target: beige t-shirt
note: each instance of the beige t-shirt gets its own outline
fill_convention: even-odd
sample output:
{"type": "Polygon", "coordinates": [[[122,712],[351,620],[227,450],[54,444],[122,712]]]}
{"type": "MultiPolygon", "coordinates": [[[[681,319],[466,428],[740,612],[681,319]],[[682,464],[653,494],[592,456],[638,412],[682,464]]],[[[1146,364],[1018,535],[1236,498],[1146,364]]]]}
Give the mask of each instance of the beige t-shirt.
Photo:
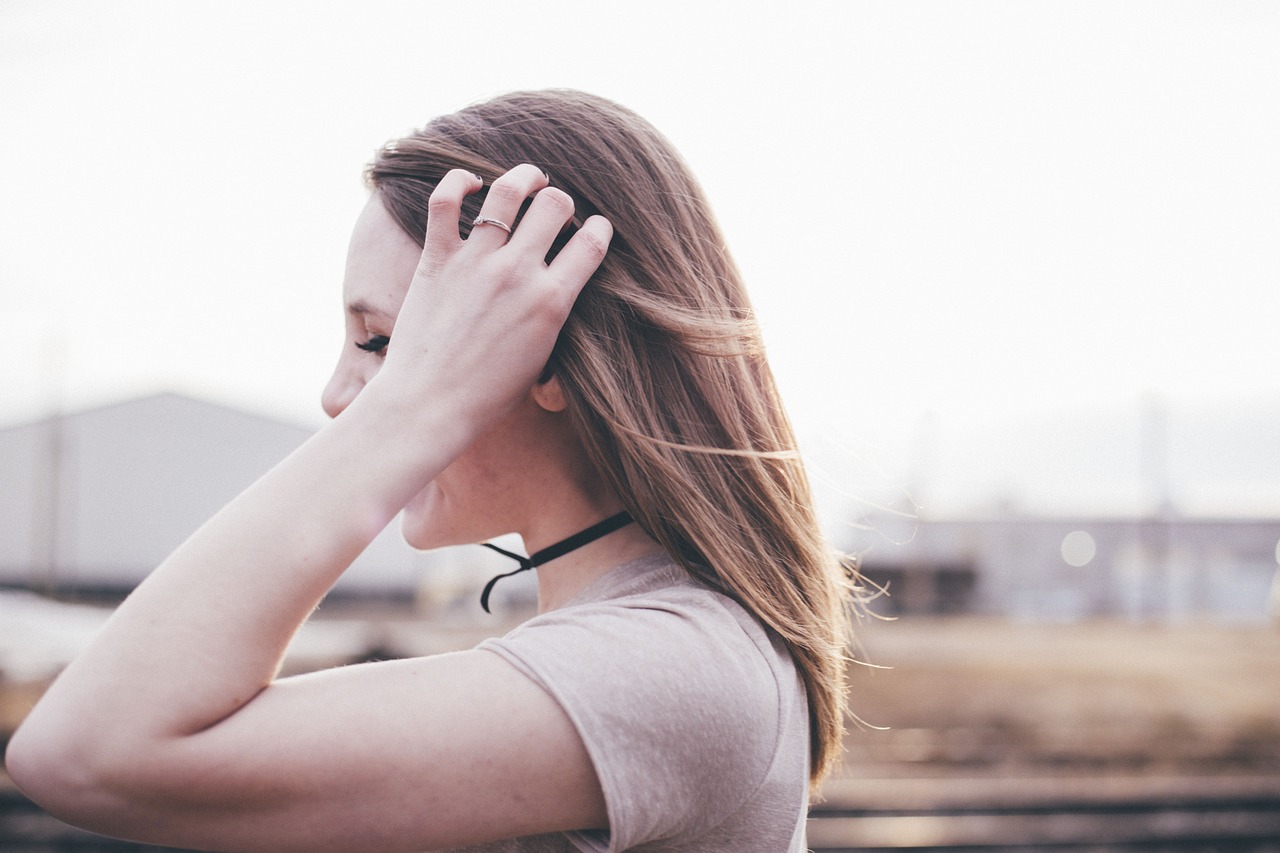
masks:
{"type": "Polygon", "coordinates": [[[569,605],[533,618],[504,637],[484,641],[479,647],[502,656],[549,692],[560,703],[576,727],[594,763],[607,806],[610,830],[532,836],[466,848],[470,853],[500,853],[570,851],[718,851],[780,853],[805,851],[809,741],[807,705],[803,685],[784,644],[735,602],[702,586],[665,556],[646,558],[619,566],[587,587],[569,605]]]}

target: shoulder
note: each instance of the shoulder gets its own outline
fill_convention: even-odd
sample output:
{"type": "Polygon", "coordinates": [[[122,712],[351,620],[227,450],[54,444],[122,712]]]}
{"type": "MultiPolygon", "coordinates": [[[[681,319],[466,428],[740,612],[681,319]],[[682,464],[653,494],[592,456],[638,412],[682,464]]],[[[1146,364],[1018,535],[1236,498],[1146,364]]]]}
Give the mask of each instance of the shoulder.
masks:
{"type": "Polygon", "coordinates": [[[697,584],[679,567],[667,562],[656,570],[648,566],[642,577],[616,584],[607,597],[581,602],[536,617],[502,638],[480,645],[503,656],[554,692],[571,689],[604,690],[647,699],[646,705],[635,707],[636,715],[669,707],[720,712],[740,718],[732,721],[757,731],[775,726],[782,679],[794,672],[789,656],[756,619],[731,599],[697,584]]]}
{"type": "Polygon", "coordinates": [[[574,723],[596,767],[615,831],[626,827],[636,841],[698,831],[740,808],[760,786],[775,758],[796,692],[796,672],[783,646],[737,603],[696,583],[677,567],[669,564],[656,572],[651,566],[640,579],[619,578],[607,597],[582,602],[537,617],[505,637],[480,646],[504,657],[552,695],[574,723]],[[660,806],[625,815],[632,800],[674,805],[663,814],[660,806]]]}

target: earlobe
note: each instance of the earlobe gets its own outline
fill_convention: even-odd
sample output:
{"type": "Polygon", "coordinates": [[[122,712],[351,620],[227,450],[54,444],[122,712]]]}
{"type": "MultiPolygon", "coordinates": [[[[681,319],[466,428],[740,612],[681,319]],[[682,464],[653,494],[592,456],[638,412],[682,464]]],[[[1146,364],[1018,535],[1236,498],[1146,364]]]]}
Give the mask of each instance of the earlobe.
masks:
{"type": "Polygon", "coordinates": [[[533,386],[531,393],[535,402],[543,409],[550,412],[561,412],[567,408],[567,404],[563,389],[557,375],[551,374],[546,378],[541,380],[533,386]]]}

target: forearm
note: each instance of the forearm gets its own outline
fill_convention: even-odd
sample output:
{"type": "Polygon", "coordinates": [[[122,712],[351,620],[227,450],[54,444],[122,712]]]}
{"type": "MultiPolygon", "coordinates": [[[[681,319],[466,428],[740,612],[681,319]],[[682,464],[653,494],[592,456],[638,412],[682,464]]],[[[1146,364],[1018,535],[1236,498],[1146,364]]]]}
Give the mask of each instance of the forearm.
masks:
{"type": "Polygon", "coordinates": [[[25,724],[27,737],[55,737],[61,748],[126,750],[203,730],[241,707],[271,681],[292,635],[338,577],[411,496],[447,465],[467,439],[446,421],[419,414],[408,424],[370,392],[216,515],[179,548],[123,604],[94,642],[60,677],[25,724]]]}

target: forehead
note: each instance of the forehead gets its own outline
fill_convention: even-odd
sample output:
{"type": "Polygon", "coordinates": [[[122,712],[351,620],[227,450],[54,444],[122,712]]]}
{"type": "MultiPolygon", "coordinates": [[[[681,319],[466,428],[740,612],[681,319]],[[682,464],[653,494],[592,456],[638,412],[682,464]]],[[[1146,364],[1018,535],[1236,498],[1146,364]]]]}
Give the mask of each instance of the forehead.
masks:
{"type": "Polygon", "coordinates": [[[355,316],[382,315],[394,320],[417,265],[422,250],[394,221],[375,193],[370,198],[357,220],[349,244],[343,287],[344,298],[349,312],[355,316]]]}

